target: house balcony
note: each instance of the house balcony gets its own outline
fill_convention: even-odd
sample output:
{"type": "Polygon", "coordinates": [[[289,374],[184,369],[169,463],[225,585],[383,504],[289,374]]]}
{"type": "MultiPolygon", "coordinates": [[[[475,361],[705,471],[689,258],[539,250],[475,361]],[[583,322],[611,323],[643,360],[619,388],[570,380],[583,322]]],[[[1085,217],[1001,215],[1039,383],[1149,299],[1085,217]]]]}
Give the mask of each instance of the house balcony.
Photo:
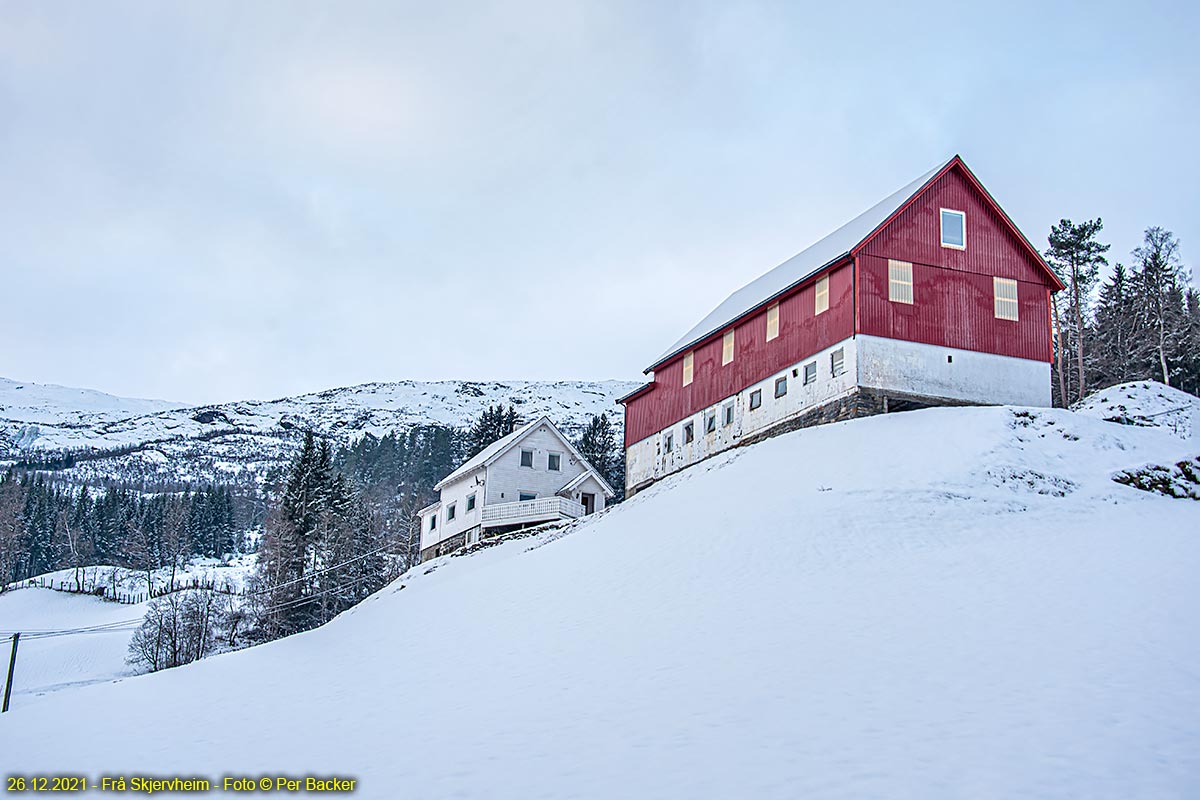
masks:
{"type": "Polygon", "coordinates": [[[481,524],[484,529],[514,525],[523,525],[577,518],[585,514],[584,505],[562,497],[554,496],[531,500],[489,505],[482,507],[481,524]]]}

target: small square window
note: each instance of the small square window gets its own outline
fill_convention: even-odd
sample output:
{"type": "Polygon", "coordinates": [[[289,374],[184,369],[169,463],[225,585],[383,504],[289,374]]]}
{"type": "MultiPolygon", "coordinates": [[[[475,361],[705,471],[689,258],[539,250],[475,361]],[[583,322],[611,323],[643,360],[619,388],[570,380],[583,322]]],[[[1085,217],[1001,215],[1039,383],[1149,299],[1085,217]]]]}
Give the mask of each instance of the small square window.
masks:
{"type": "Polygon", "coordinates": [[[787,377],[785,376],[776,379],[774,387],[774,395],[776,399],[784,396],[787,394],[787,377]]]}
{"type": "Polygon", "coordinates": [[[814,315],[818,315],[825,312],[829,309],[829,279],[827,275],[817,281],[815,291],[815,308],[814,315]]]}
{"type": "Polygon", "coordinates": [[[705,415],[704,428],[705,434],[710,434],[716,432],[716,413],[715,411],[709,412],[705,415]]]}
{"type": "Polygon", "coordinates": [[[831,374],[836,377],[844,373],[844,350],[840,348],[830,353],[831,365],[831,374]]]}
{"type": "Polygon", "coordinates": [[[817,378],[817,361],[806,363],[803,368],[804,370],[803,385],[808,385],[816,382],[817,378]]]}
{"type": "Polygon", "coordinates": [[[447,513],[446,517],[448,523],[452,521],[456,518],[456,504],[450,504],[447,508],[447,513]]]}
{"type": "Polygon", "coordinates": [[[913,304],[913,268],[911,263],[889,259],[888,265],[889,271],[889,301],[909,304],[913,304]]]}
{"type": "Polygon", "coordinates": [[[940,209],[941,247],[963,250],[965,249],[965,213],[961,211],[948,209],[940,209]]]}
{"type": "Polygon", "coordinates": [[[734,358],[734,353],[735,335],[733,329],[724,334],[722,346],[722,366],[726,365],[732,362],[734,358]]]}
{"type": "Polygon", "coordinates": [[[534,464],[534,451],[531,449],[522,449],[520,455],[520,467],[533,468],[534,464]]]}
{"type": "Polygon", "coordinates": [[[724,425],[727,426],[732,425],[734,421],[734,407],[733,403],[729,403],[724,408],[724,425]]]}
{"type": "Polygon", "coordinates": [[[669,433],[664,436],[664,450],[667,454],[673,451],[673,434],[669,433]]]}
{"type": "Polygon", "coordinates": [[[761,388],[750,393],[750,409],[753,410],[758,409],[762,403],[762,393],[761,388]]]}
{"type": "Polygon", "coordinates": [[[686,387],[693,382],[694,353],[690,352],[684,355],[682,367],[683,372],[682,385],[686,387]]]}
{"type": "Polygon", "coordinates": [[[550,453],[548,456],[548,471],[561,471],[561,454],[557,453],[550,453]]]}
{"type": "Polygon", "coordinates": [[[691,443],[694,439],[694,423],[688,422],[683,427],[683,442],[685,445],[691,443]]]}
{"type": "Polygon", "coordinates": [[[766,341],[770,341],[778,337],[779,333],[779,304],[775,303],[768,307],[766,317],[766,341]]]}
{"type": "Polygon", "coordinates": [[[476,506],[476,494],[472,494],[467,497],[466,502],[466,511],[470,512],[474,510],[476,506]]]}
{"type": "Polygon", "coordinates": [[[519,493],[519,502],[525,502],[534,500],[537,498],[537,494],[533,492],[527,492],[523,491],[519,493]]]}

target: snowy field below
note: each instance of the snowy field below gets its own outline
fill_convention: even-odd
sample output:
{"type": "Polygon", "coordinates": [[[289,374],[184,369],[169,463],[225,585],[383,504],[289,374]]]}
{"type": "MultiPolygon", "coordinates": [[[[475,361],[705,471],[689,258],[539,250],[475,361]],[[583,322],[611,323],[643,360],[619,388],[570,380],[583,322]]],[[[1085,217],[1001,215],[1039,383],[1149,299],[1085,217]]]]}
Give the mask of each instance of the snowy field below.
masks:
{"type": "Polygon", "coordinates": [[[520,540],[423,565],[319,630],[157,674],[58,693],[0,719],[0,753],[26,773],[239,775],[338,775],[356,778],[358,797],[1049,798],[1180,798],[1200,796],[1200,638],[1195,634],[1200,587],[1200,504],[1114,483],[1117,471],[1195,456],[1195,439],[1051,409],[953,408],[905,413],[807,429],[720,456],[663,482],[562,536],[520,540]],[[58,724],[82,714],[105,729],[58,724]],[[146,725],[147,717],[187,723],[146,725]]]}
{"type": "Polygon", "coordinates": [[[106,602],[92,596],[72,594],[42,589],[24,589],[0,594],[0,664],[7,667],[9,655],[8,632],[21,630],[23,638],[19,643],[17,668],[13,684],[11,710],[29,707],[52,693],[132,675],[134,671],[124,662],[133,628],[145,613],[146,603],[128,605],[106,602]],[[45,636],[48,631],[91,629],[85,633],[45,636]]]}

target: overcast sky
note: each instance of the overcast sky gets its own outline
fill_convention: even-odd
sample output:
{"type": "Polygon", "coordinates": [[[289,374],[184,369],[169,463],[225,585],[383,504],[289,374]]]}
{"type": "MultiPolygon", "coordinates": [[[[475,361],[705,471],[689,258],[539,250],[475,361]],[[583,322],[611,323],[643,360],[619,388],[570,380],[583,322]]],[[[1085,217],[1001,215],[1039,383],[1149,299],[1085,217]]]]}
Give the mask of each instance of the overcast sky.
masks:
{"type": "Polygon", "coordinates": [[[0,376],[195,402],[274,397],[354,383],[406,379],[637,379],[647,363],[734,290],[958,151],[1039,249],[1057,219],[1102,216],[1114,259],[1125,259],[1148,224],[1175,230],[1188,266],[1200,255],[1200,56],[1200,16],[1192,3],[998,4],[651,2],[247,2],[0,2],[0,376]]]}

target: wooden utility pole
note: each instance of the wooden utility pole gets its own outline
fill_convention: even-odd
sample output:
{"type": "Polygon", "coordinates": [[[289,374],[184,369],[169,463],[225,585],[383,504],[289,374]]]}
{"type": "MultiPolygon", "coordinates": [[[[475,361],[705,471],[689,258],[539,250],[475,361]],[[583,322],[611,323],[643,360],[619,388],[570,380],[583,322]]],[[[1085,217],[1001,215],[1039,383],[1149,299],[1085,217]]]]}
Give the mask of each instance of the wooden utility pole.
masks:
{"type": "Polygon", "coordinates": [[[14,675],[20,634],[21,633],[17,632],[12,635],[12,645],[2,706],[0,709],[0,713],[7,712],[9,708],[14,675]]]}

